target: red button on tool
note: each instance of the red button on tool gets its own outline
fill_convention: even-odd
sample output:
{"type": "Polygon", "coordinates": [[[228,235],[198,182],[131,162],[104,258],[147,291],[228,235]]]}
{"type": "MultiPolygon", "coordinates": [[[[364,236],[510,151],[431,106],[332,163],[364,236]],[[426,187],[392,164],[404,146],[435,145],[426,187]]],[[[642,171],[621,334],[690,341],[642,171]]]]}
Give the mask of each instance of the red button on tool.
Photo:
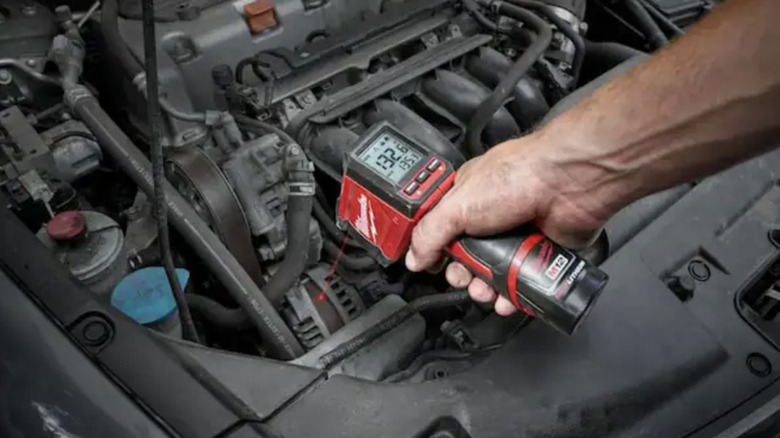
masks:
{"type": "Polygon", "coordinates": [[[63,241],[72,239],[82,234],[86,229],[86,219],[80,211],[74,210],[59,213],[50,220],[47,226],[48,233],[51,238],[58,241],[63,241]]]}

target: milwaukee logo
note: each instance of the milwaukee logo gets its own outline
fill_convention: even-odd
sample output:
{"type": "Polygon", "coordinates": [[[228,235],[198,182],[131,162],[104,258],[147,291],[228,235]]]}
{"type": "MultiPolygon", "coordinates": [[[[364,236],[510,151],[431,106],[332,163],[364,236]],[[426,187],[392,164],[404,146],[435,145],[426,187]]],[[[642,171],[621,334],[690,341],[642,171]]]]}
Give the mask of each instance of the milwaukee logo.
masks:
{"type": "Polygon", "coordinates": [[[572,272],[567,278],[567,280],[566,280],[568,284],[572,284],[576,279],[579,274],[583,269],[584,268],[585,262],[581,260],[574,270],[572,272]]]}
{"type": "Polygon", "coordinates": [[[563,270],[567,265],[570,259],[559,253],[550,265],[545,272],[545,274],[550,280],[555,281],[560,275],[563,270]]]}
{"type": "Polygon", "coordinates": [[[354,223],[355,229],[372,242],[376,244],[377,232],[374,219],[374,213],[369,200],[363,193],[358,197],[358,202],[360,207],[358,216],[354,223]]]}

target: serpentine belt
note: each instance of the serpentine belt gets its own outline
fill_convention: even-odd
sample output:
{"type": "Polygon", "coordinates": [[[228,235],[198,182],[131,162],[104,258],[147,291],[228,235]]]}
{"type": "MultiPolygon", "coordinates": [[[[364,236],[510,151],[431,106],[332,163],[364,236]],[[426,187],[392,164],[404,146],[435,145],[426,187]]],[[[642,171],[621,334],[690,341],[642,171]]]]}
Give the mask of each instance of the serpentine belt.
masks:
{"type": "Polygon", "coordinates": [[[251,234],[243,211],[237,197],[221,171],[210,157],[198,147],[178,147],[167,155],[167,172],[169,180],[209,225],[254,281],[259,285],[263,283],[260,267],[253,247],[251,234]]]}

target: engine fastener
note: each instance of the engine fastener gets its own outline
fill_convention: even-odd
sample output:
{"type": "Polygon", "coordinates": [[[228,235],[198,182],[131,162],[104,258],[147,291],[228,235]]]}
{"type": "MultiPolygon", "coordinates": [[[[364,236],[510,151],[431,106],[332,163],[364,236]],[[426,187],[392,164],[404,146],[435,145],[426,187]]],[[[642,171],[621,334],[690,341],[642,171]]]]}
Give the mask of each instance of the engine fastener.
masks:
{"type": "Polygon", "coordinates": [[[772,373],[772,368],[771,363],[762,353],[751,353],[747,356],[746,363],[751,372],[755,375],[759,377],[764,377],[772,373]]]}
{"type": "Polygon", "coordinates": [[[694,260],[689,263],[688,268],[688,272],[695,280],[700,281],[707,281],[710,277],[711,273],[710,269],[707,264],[702,261],[698,260],[694,260]]]}
{"type": "Polygon", "coordinates": [[[111,330],[108,324],[100,318],[93,318],[83,325],[82,336],[84,341],[87,345],[95,347],[105,343],[111,338],[111,330]]]}
{"type": "Polygon", "coordinates": [[[9,71],[4,69],[0,69],[0,84],[5,85],[6,85],[12,82],[12,77],[9,71]]]}
{"type": "Polygon", "coordinates": [[[674,277],[669,281],[668,286],[673,293],[682,301],[687,301],[692,298],[696,285],[696,283],[692,277],[686,274],[674,277]]]}

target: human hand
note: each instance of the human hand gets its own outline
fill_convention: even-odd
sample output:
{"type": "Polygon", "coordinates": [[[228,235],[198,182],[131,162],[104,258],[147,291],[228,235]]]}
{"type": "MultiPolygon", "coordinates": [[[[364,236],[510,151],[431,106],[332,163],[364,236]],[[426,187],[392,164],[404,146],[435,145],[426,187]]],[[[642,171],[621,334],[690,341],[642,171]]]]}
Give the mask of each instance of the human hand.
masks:
{"type": "MultiPolygon", "coordinates": [[[[443,248],[461,234],[480,236],[489,235],[508,230],[525,223],[534,223],[539,230],[558,243],[569,248],[583,248],[590,243],[609,215],[608,203],[602,201],[601,179],[597,168],[584,168],[566,148],[544,140],[542,135],[534,134],[519,139],[511,140],[496,146],[483,155],[467,162],[458,171],[454,185],[442,199],[415,227],[405,265],[412,271],[420,271],[434,265],[440,259],[443,248]],[[574,170],[579,177],[587,175],[587,179],[572,177],[574,170]]],[[[508,315],[517,310],[508,299],[501,297],[484,281],[475,277],[461,264],[453,262],[446,268],[446,279],[455,288],[468,288],[472,298],[479,302],[494,302],[497,314],[508,315]]]]}

